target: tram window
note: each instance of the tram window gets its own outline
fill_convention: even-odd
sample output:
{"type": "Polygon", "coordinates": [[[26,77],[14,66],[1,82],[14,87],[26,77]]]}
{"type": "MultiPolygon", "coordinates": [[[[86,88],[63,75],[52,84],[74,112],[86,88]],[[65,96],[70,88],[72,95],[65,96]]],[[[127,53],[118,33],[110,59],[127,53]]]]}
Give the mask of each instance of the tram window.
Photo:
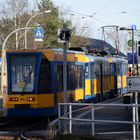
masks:
{"type": "Polygon", "coordinates": [[[125,65],[122,65],[122,74],[125,74],[125,65]]]}
{"type": "Polygon", "coordinates": [[[78,85],[78,79],[77,72],[78,74],[77,66],[74,66],[74,81],[75,85],[74,83],[74,89],[77,89],[78,85]]]}
{"type": "Polygon", "coordinates": [[[102,75],[105,76],[106,74],[106,65],[104,64],[102,64],[102,75]]]}
{"type": "Polygon", "coordinates": [[[117,63],[116,68],[117,75],[119,75],[121,70],[121,66],[120,63],[117,63]]]}
{"type": "Polygon", "coordinates": [[[93,67],[93,79],[96,78],[96,64],[94,64],[93,67]]]}
{"type": "Polygon", "coordinates": [[[95,69],[96,73],[97,74],[95,74],[98,79],[101,75],[100,69],[100,65],[98,64],[96,64],[96,71],[95,69]]]}
{"type": "Polygon", "coordinates": [[[114,63],[111,63],[110,66],[110,74],[113,75],[115,74],[114,63]]]}
{"type": "Polygon", "coordinates": [[[55,81],[54,79],[55,83],[55,87],[57,91],[62,91],[63,89],[63,66],[61,65],[55,65],[54,68],[54,73],[55,81]]]}
{"type": "Polygon", "coordinates": [[[89,76],[89,71],[88,64],[86,64],[85,69],[85,78],[87,79],[89,76]]]}
{"type": "Polygon", "coordinates": [[[121,62],[120,67],[120,74],[124,73],[123,72],[123,66],[121,62]]]}
{"type": "Polygon", "coordinates": [[[126,63],[125,65],[125,75],[129,74],[128,73],[128,67],[126,63]]]}
{"type": "Polygon", "coordinates": [[[77,89],[82,88],[83,84],[82,73],[83,67],[78,65],[69,65],[68,68],[68,81],[67,79],[68,83],[68,89],[77,89]]]}
{"type": "Polygon", "coordinates": [[[107,64],[107,76],[109,76],[111,72],[109,66],[109,64],[107,64]]]}
{"type": "Polygon", "coordinates": [[[74,76],[74,66],[72,65],[68,65],[68,76],[66,77],[68,77],[67,81],[68,85],[68,90],[70,90],[74,89],[75,82],[74,84],[75,81],[73,80],[75,79],[74,76]]]}
{"type": "Polygon", "coordinates": [[[96,79],[98,77],[98,73],[97,68],[98,67],[96,63],[94,65],[94,74],[96,79]]]}
{"type": "Polygon", "coordinates": [[[78,76],[77,74],[78,78],[78,88],[82,88],[82,68],[83,70],[82,66],[78,66],[78,76]]]}
{"type": "Polygon", "coordinates": [[[103,75],[107,76],[107,64],[105,62],[105,74],[103,75]]]}
{"type": "Polygon", "coordinates": [[[104,76],[108,75],[107,74],[107,66],[105,62],[104,67],[104,76]]]}
{"type": "Polygon", "coordinates": [[[41,60],[40,74],[39,87],[39,91],[42,92],[50,92],[50,65],[49,61],[45,58],[41,60]]]}
{"type": "Polygon", "coordinates": [[[94,64],[94,77],[97,78],[97,64],[94,64]]]}
{"type": "Polygon", "coordinates": [[[91,79],[94,79],[95,77],[95,67],[92,63],[90,66],[90,75],[91,79]]]}
{"type": "Polygon", "coordinates": [[[103,77],[104,75],[104,68],[102,64],[102,70],[101,68],[102,74],[103,77]]]}
{"type": "Polygon", "coordinates": [[[23,56],[18,56],[16,57],[11,57],[11,74],[12,72],[11,79],[11,84],[12,92],[33,92],[34,88],[35,75],[35,71],[36,57],[32,56],[26,56],[28,57],[28,61],[26,60],[27,58],[25,56],[21,57],[23,56]]]}
{"type": "Polygon", "coordinates": [[[128,69],[127,71],[127,66],[128,65],[124,64],[122,66],[123,72],[122,70],[123,75],[127,75],[128,69]]]}

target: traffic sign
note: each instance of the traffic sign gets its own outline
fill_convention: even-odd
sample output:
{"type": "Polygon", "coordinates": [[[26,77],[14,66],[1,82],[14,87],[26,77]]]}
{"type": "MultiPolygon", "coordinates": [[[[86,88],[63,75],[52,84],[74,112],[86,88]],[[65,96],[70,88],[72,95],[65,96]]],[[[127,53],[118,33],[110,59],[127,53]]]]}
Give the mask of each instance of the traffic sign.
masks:
{"type": "Polygon", "coordinates": [[[131,28],[131,29],[136,30],[136,25],[132,25],[131,28]]]}
{"type": "Polygon", "coordinates": [[[135,41],[130,40],[129,39],[127,43],[129,47],[133,47],[131,46],[135,45],[135,41]]]}
{"type": "Polygon", "coordinates": [[[41,27],[37,27],[39,28],[34,29],[34,37],[35,41],[43,41],[44,35],[44,29],[41,27]]]}
{"type": "Polygon", "coordinates": [[[127,91],[130,92],[140,92],[140,77],[127,77],[127,91]]]}

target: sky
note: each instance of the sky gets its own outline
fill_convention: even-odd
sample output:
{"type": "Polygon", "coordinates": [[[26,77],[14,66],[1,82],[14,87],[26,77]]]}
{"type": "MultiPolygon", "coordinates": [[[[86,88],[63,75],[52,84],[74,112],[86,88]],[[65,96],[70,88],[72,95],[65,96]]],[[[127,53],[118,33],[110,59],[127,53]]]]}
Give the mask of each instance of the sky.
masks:
{"type": "MultiPolygon", "coordinates": [[[[79,28],[79,30],[83,28],[89,32],[90,37],[95,38],[102,38],[102,31],[101,27],[103,26],[114,25],[121,27],[131,27],[132,25],[136,25],[136,29],[140,29],[140,0],[51,0],[53,1],[55,5],[59,7],[60,11],[64,11],[68,13],[65,14],[66,19],[69,19],[73,21],[73,25],[79,28]]],[[[0,3],[4,3],[6,1],[4,0],[0,0],[0,3]]],[[[38,2],[41,0],[28,0],[30,1],[34,1],[38,2]]]]}
{"type": "Polygon", "coordinates": [[[102,32],[101,28],[102,26],[115,25],[121,27],[125,27],[129,28],[133,25],[136,25],[136,29],[140,29],[140,0],[53,0],[54,4],[60,7],[61,12],[64,8],[64,10],[68,11],[67,18],[72,19],[74,24],[78,24],[77,25],[82,27],[87,26],[89,27],[91,33],[90,36],[94,38],[101,38],[102,36],[102,32]],[[92,15],[92,17],[88,17],[91,15],[92,15]]]}
{"type": "MultiPolygon", "coordinates": [[[[101,27],[106,26],[106,32],[108,28],[108,26],[113,25],[121,27],[124,27],[131,28],[132,25],[135,25],[138,30],[140,29],[140,0],[52,0],[55,5],[59,7],[60,12],[63,12],[63,17],[72,21],[73,25],[74,26],[78,28],[78,33],[80,34],[84,34],[81,36],[85,36],[98,39],[103,39],[104,33],[103,35],[103,31],[101,27]]],[[[131,38],[131,34],[129,34],[123,31],[119,31],[119,34],[122,34],[123,38],[121,36],[120,40],[126,40],[126,37],[131,38]]],[[[124,43],[125,47],[122,48],[122,52],[124,48],[125,52],[128,46],[125,45],[126,41],[124,43]]],[[[0,3],[4,3],[6,1],[4,0],[0,0],[0,3]]],[[[41,0],[28,0],[31,1],[38,2],[41,0]]],[[[31,6],[34,7],[33,3],[31,6]]],[[[109,43],[106,39],[105,41],[109,43]]]]}

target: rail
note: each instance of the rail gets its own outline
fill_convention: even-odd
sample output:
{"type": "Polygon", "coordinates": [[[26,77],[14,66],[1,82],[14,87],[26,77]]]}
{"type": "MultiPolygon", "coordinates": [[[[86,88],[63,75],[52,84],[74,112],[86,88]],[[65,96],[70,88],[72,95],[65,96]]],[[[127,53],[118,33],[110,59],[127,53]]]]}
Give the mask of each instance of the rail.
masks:
{"type": "Polygon", "coordinates": [[[47,132],[46,139],[48,140],[52,140],[57,136],[59,129],[58,130],[59,119],[55,119],[55,120],[49,123],[47,127],[47,132]]]}
{"type": "MultiPolygon", "coordinates": [[[[63,120],[63,121],[67,121],[69,124],[69,130],[68,128],[69,134],[72,134],[72,122],[75,121],[80,121],[89,122],[91,123],[92,131],[92,136],[96,135],[95,134],[95,124],[98,123],[110,123],[127,124],[132,124],[133,128],[133,140],[136,140],[136,138],[139,138],[139,128],[140,122],[136,118],[138,117],[136,113],[136,108],[137,110],[139,106],[140,108],[140,105],[132,104],[96,104],[80,103],[59,103],[58,106],[58,112],[59,118],[59,122],[63,120]],[[98,107],[96,106],[111,107],[132,107],[132,119],[133,117],[132,121],[126,121],[110,120],[101,120],[95,119],[95,107],[98,107]],[[72,116],[72,111],[73,113],[72,108],[74,106],[89,106],[91,109],[91,119],[84,119],[76,118],[72,116]],[[62,106],[68,106],[68,111],[66,116],[60,114],[64,113],[63,112],[62,108],[64,107],[62,106]]],[[[66,122],[64,122],[64,125],[66,125],[66,122]]],[[[60,127],[60,122],[59,125],[59,130],[61,126],[60,127]]],[[[64,128],[66,128],[65,126],[64,128]]]]}

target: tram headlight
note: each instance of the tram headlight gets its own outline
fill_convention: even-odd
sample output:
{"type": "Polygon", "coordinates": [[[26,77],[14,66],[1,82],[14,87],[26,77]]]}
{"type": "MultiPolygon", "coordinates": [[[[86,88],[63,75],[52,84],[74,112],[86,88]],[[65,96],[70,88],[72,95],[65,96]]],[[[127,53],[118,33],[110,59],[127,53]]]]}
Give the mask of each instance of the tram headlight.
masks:
{"type": "Polygon", "coordinates": [[[18,98],[16,97],[10,97],[9,100],[12,101],[18,101],[18,98]]]}
{"type": "Polygon", "coordinates": [[[35,101],[35,97],[29,97],[28,96],[27,101],[35,101]]]}

